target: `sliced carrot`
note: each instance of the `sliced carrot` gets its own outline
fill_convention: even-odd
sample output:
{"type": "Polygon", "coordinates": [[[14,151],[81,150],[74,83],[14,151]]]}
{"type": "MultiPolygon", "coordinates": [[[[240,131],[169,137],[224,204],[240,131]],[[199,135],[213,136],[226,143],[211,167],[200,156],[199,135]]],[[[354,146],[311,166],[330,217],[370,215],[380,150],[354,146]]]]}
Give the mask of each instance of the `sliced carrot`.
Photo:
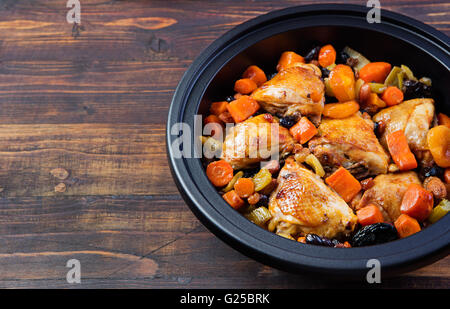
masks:
{"type": "Polygon", "coordinates": [[[399,167],[400,171],[404,171],[413,169],[417,167],[417,162],[413,154],[410,149],[406,138],[402,130],[398,130],[386,136],[386,142],[390,153],[396,165],[399,167]]]}
{"type": "Polygon", "coordinates": [[[356,194],[361,190],[361,185],[357,179],[353,177],[353,176],[349,171],[342,167],[341,167],[331,175],[325,179],[325,182],[332,188],[347,202],[351,201],[356,194]]]}
{"type": "Polygon", "coordinates": [[[384,219],[382,214],[380,210],[376,205],[371,204],[369,205],[364,207],[360,209],[356,212],[358,218],[358,222],[363,226],[384,222],[384,219]]]}
{"type": "Polygon", "coordinates": [[[389,73],[390,73],[391,69],[391,64],[384,62],[373,62],[366,64],[359,72],[359,77],[363,80],[368,83],[371,82],[379,83],[383,83],[389,73]]]}
{"type": "Polygon", "coordinates": [[[430,214],[433,208],[433,194],[425,189],[421,186],[417,184],[410,184],[403,197],[400,209],[401,213],[406,214],[420,221],[426,220],[430,214]]]}
{"type": "Polygon", "coordinates": [[[235,93],[234,97],[235,99],[236,100],[243,96],[243,94],[236,92],[238,93],[235,93]]]}
{"type": "Polygon", "coordinates": [[[305,61],[303,57],[294,52],[290,51],[286,51],[285,53],[284,51],[280,58],[277,67],[277,71],[280,71],[289,67],[296,63],[305,63],[305,61]]]}
{"type": "Polygon", "coordinates": [[[346,101],[348,102],[339,103],[335,103],[325,104],[323,111],[323,115],[326,117],[338,119],[342,118],[346,118],[354,114],[359,111],[359,104],[355,101],[346,101]]]}
{"type": "Polygon", "coordinates": [[[223,101],[219,102],[214,102],[211,104],[210,111],[211,114],[218,116],[222,113],[226,111],[227,111],[227,107],[228,103],[227,101],[223,101]]]}
{"type": "Polygon", "coordinates": [[[438,124],[441,125],[443,125],[450,128],[450,117],[449,117],[446,115],[442,113],[439,113],[437,116],[438,120],[438,124]]]}
{"type": "Polygon", "coordinates": [[[234,191],[236,190],[232,190],[226,193],[222,196],[227,203],[232,207],[235,209],[237,209],[241,208],[244,204],[244,199],[243,201],[239,195],[234,191]]]}
{"type": "Polygon", "coordinates": [[[298,237],[297,240],[299,242],[306,244],[306,237],[301,236],[303,237],[298,237]]]}
{"type": "Polygon", "coordinates": [[[383,93],[381,99],[385,102],[387,106],[391,106],[396,105],[402,102],[404,98],[403,92],[398,88],[394,86],[390,86],[386,88],[386,89],[383,93]]]}
{"type": "Polygon", "coordinates": [[[247,198],[253,194],[255,186],[251,178],[242,178],[238,179],[234,186],[234,189],[238,195],[242,198],[247,198]]]}
{"type": "Polygon", "coordinates": [[[244,73],[243,72],[242,78],[247,78],[252,80],[256,83],[258,87],[260,86],[267,81],[267,79],[266,75],[262,69],[255,65],[251,65],[253,66],[249,66],[244,73]]]}
{"type": "Polygon", "coordinates": [[[445,171],[444,175],[444,179],[447,184],[450,184],[450,168],[446,168],[445,171]]]}
{"type": "Polygon", "coordinates": [[[317,134],[318,131],[316,127],[306,117],[302,117],[299,122],[290,128],[290,132],[293,137],[302,144],[303,144],[310,140],[313,136],[317,134]]]}
{"type": "Polygon", "coordinates": [[[219,187],[225,186],[226,185],[232,180],[233,176],[233,169],[231,165],[227,162],[224,160],[218,160],[220,161],[215,161],[210,163],[207,167],[206,172],[208,178],[214,186],[219,187]]]}
{"type": "Polygon", "coordinates": [[[332,45],[329,44],[324,46],[320,49],[318,58],[319,64],[323,67],[327,67],[335,63],[336,59],[336,52],[332,45]]]}
{"type": "Polygon", "coordinates": [[[353,71],[349,66],[341,64],[336,65],[330,74],[329,80],[329,84],[334,95],[338,100],[340,102],[344,102],[354,100],[356,96],[355,89],[355,79],[353,71]]]}
{"type": "Polygon", "coordinates": [[[433,158],[437,165],[443,168],[446,168],[450,167],[450,128],[444,125],[439,125],[430,129],[427,134],[427,144],[433,158]]]}
{"type": "Polygon", "coordinates": [[[419,224],[416,219],[413,218],[405,214],[401,214],[394,223],[394,225],[397,231],[400,238],[404,238],[416,233],[420,231],[421,229],[419,224]]]}
{"type": "Polygon", "coordinates": [[[257,87],[257,84],[252,80],[248,78],[243,78],[245,79],[240,79],[235,82],[234,90],[239,93],[244,94],[249,94],[254,91],[257,87]]]}
{"type": "Polygon", "coordinates": [[[258,103],[253,98],[244,95],[238,99],[229,103],[227,107],[228,111],[231,115],[236,123],[242,122],[254,114],[260,107],[258,103]]]}

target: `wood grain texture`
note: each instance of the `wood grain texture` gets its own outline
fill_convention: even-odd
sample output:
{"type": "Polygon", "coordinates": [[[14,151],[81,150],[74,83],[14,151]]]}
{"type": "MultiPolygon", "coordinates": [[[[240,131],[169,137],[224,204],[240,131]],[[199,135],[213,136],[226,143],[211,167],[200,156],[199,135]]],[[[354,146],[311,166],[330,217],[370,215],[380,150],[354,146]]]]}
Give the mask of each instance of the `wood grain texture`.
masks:
{"type": "MultiPolygon", "coordinates": [[[[59,287],[68,288],[151,288],[166,287],[189,288],[282,288],[369,287],[361,282],[330,282],[328,278],[297,276],[262,265],[231,249],[204,228],[196,219],[182,200],[171,178],[166,159],[164,140],[166,116],[173,92],[184,71],[200,52],[214,40],[233,27],[249,19],[273,10],[318,1],[251,1],[247,0],[171,1],[127,1],[81,0],[81,25],[75,26],[67,23],[65,0],[2,0],[0,8],[0,287],[25,288],[59,287]],[[66,261],[73,258],[79,259],[82,266],[82,285],[71,285],[66,282],[66,261]],[[50,172],[57,167],[66,170],[69,176],[61,180],[50,172]],[[66,186],[64,192],[55,192],[55,186],[62,183],[66,186]]],[[[399,0],[382,2],[382,7],[417,18],[450,35],[450,4],[444,1],[399,0]]],[[[396,278],[383,280],[381,287],[430,288],[448,288],[450,284],[450,259],[446,258],[432,265],[396,278]]],[[[324,1],[366,4],[365,1],[330,1],[324,1]]]]}

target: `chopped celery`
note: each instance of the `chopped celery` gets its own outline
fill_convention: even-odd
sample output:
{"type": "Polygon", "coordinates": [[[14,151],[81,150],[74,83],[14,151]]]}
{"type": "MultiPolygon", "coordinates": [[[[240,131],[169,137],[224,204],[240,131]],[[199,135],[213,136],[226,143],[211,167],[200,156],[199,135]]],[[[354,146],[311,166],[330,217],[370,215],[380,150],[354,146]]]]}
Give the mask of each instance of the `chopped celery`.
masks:
{"type": "Polygon", "coordinates": [[[398,86],[398,74],[403,72],[402,71],[401,68],[397,66],[394,66],[391,70],[391,71],[386,78],[384,84],[388,86],[398,86]]]}
{"type": "Polygon", "coordinates": [[[432,211],[428,219],[431,223],[435,223],[436,222],[446,215],[450,210],[450,201],[446,200],[448,199],[443,199],[432,211]]]}
{"type": "Polygon", "coordinates": [[[343,51],[350,56],[350,57],[358,60],[357,64],[354,66],[355,70],[359,72],[363,67],[369,63],[371,62],[361,54],[358,52],[346,46],[343,51]]]}
{"type": "Polygon", "coordinates": [[[312,167],[315,171],[315,172],[318,176],[323,177],[325,174],[325,172],[320,162],[315,155],[311,154],[306,157],[305,162],[306,163],[312,167]]]}
{"type": "Polygon", "coordinates": [[[244,174],[243,171],[238,171],[240,172],[236,173],[232,179],[228,184],[222,191],[224,192],[228,192],[232,190],[234,188],[234,184],[236,183],[239,178],[243,177],[244,174]]]}
{"type": "Polygon", "coordinates": [[[328,69],[330,71],[332,71],[336,65],[334,62],[333,64],[332,64],[325,68],[328,69]]]}
{"type": "Polygon", "coordinates": [[[417,81],[417,80],[410,68],[405,65],[401,65],[401,68],[404,73],[406,76],[408,80],[412,80],[417,81]]]}
{"type": "Polygon", "coordinates": [[[403,72],[399,72],[397,75],[397,81],[398,87],[401,91],[402,90],[403,84],[403,80],[404,76],[403,72]]]}
{"type": "Polygon", "coordinates": [[[270,184],[272,180],[272,176],[268,169],[264,168],[261,168],[259,172],[255,175],[254,175],[253,179],[255,186],[255,191],[259,191],[263,189],[269,184],[270,184]]]}
{"type": "Polygon", "coordinates": [[[325,91],[326,95],[330,97],[334,97],[334,94],[329,83],[329,78],[325,78],[324,81],[325,87],[325,91]]]}
{"type": "Polygon", "coordinates": [[[432,82],[430,78],[426,77],[423,77],[418,81],[428,86],[431,86],[432,84],[432,82]]]}
{"type": "Polygon", "coordinates": [[[377,83],[369,83],[369,85],[371,89],[371,91],[378,94],[382,94],[386,88],[387,88],[385,84],[377,83]]]}
{"type": "Polygon", "coordinates": [[[246,214],[245,215],[246,218],[255,224],[262,226],[268,221],[272,218],[272,216],[270,212],[267,208],[262,206],[257,208],[246,214]]]}

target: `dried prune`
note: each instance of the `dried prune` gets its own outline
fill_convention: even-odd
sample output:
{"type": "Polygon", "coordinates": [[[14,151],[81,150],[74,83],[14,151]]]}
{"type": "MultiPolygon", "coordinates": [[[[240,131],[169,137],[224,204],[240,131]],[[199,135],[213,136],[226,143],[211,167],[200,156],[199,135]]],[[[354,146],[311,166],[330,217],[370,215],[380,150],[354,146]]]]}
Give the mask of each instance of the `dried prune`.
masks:
{"type": "Polygon", "coordinates": [[[260,194],[260,198],[256,206],[260,207],[261,206],[267,207],[269,202],[269,198],[265,195],[264,194],[260,194]]]}
{"type": "Polygon", "coordinates": [[[278,72],[275,72],[267,75],[267,80],[270,80],[274,78],[276,74],[277,76],[278,72]]]}
{"type": "Polygon", "coordinates": [[[305,62],[311,62],[313,60],[317,60],[318,58],[319,53],[321,48],[320,46],[316,46],[309,52],[308,53],[304,58],[305,62]]]}
{"type": "Polygon", "coordinates": [[[338,58],[338,62],[344,64],[348,63],[347,62],[347,60],[351,57],[346,53],[347,52],[341,51],[338,56],[339,56],[338,58]]]}
{"type": "Polygon", "coordinates": [[[436,165],[434,165],[430,167],[425,167],[421,168],[420,173],[420,175],[424,177],[425,178],[435,176],[433,177],[443,178],[445,170],[442,168],[436,165]]]}
{"type": "Polygon", "coordinates": [[[235,100],[236,99],[232,96],[228,96],[224,99],[229,103],[235,100]]]}
{"type": "Polygon", "coordinates": [[[329,77],[330,72],[331,71],[326,68],[322,67],[321,66],[322,78],[326,78],[329,77]]]}
{"type": "Polygon", "coordinates": [[[296,123],[296,117],[292,116],[285,116],[280,119],[280,125],[284,127],[289,129],[290,128],[296,123]]]}
{"type": "Polygon", "coordinates": [[[397,232],[394,226],[390,224],[386,223],[378,223],[370,225],[364,227],[355,234],[352,239],[352,244],[354,247],[358,247],[374,245],[383,243],[391,241],[397,239],[397,232]]]}
{"type": "Polygon", "coordinates": [[[259,172],[259,169],[257,168],[251,168],[253,169],[249,169],[243,170],[244,174],[243,177],[246,178],[252,178],[255,174],[259,172]]]}
{"type": "Polygon", "coordinates": [[[411,80],[407,80],[403,82],[404,96],[405,100],[409,99],[418,98],[427,98],[432,97],[432,90],[431,86],[428,86],[418,81],[411,80]]]}
{"type": "Polygon", "coordinates": [[[331,240],[325,237],[321,237],[315,234],[307,234],[305,238],[306,243],[309,244],[323,246],[330,247],[334,247],[335,245],[335,243],[331,240]]]}

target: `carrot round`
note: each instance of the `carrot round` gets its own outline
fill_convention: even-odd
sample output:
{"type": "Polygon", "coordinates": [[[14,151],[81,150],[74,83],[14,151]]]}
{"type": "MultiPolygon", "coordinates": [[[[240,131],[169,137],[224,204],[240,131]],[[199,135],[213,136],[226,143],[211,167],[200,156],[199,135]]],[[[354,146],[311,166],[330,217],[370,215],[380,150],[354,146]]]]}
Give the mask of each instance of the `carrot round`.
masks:
{"type": "Polygon", "coordinates": [[[255,187],[253,182],[252,179],[248,178],[241,178],[234,184],[234,189],[238,195],[242,198],[247,198],[254,193],[254,189],[255,187]]]}
{"type": "Polygon", "coordinates": [[[316,127],[306,117],[302,117],[298,123],[291,127],[289,131],[294,138],[299,142],[303,144],[310,140],[314,135],[316,135],[318,131],[316,127]]]}
{"type": "Polygon", "coordinates": [[[335,103],[325,104],[323,111],[323,115],[326,117],[333,118],[341,119],[339,118],[346,118],[358,112],[359,108],[359,104],[355,101],[346,101],[348,102],[339,103],[335,103]]]}
{"type": "Polygon", "coordinates": [[[220,161],[215,161],[210,163],[207,167],[206,172],[208,178],[214,186],[219,187],[225,186],[226,185],[232,180],[233,176],[233,169],[231,165],[227,162],[224,160],[218,160],[220,161]]]}
{"type": "Polygon", "coordinates": [[[371,62],[364,66],[359,72],[359,77],[363,80],[368,83],[371,82],[379,83],[383,83],[386,78],[391,70],[391,64],[384,62],[371,62]]]}
{"type": "Polygon", "coordinates": [[[251,65],[253,66],[249,66],[244,73],[243,72],[242,78],[246,78],[250,79],[255,82],[258,87],[260,86],[267,81],[267,79],[266,75],[262,69],[255,65],[251,65]]]}
{"type": "Polygon", "coordinates": [[[258,103],[251,97],[245,95],[238,98],[237,100],[233,101],[227,105],[228,112],[229,112],[236,123],[242,122],[254,114],[260,107],[258,103]]]}
{"type": "Polygon", "coordinates": [[[234,90],[239,93],[244,94],[249,94],[254,91],[257,87],[257,84],[252,80],[248,78],[243,78],[245,79],[240,79],[235,82],[234,90]]]}
{"type": "Polygon", "coordinates": [[[389,106],[397,105],[398,104],[402,102],[404,98],[403,92],[398,88],[394,86],[390,86],[386,88],[386,89],[383,93],[381,99],[389,106]]]}
{"type": "Polygon", "coordinates": [[[336,52],[332,45],[329,44],[324,46],[320,49],[318,58],[319,64],[323,67],[327,67],[335,63],[336,59],[336,52]]]}
{"type": "Polygon", "coordinates": [[[417,167],[417,162],[408,145],[407,140],[402,130],[398,130],[386,136],[386,142],[390,153],[392,158],[397,166],[399,167],[400,171],[404,171],[413,169],[417,167]]]}
{"type": "Polygon", "coordinates": [[[384,222],[384,219],[382,214],[380,210],[376,205],[371,204],[362,208],[356,212],[358,220],[359,223],[363,226],[384,222]]]}
{"type": "Polygon", "coordinates": [[[239,196],[235,191],[236,190],[232,190],[226,193],[222,196],[227,203],[232,207],[235,209],[237,209],[241,208],[244,204],[244,200],[242,200],[239,196]]]}
{"type": "Polygon", "coordinates": [[[305,63],[305,61],[303,57],[294,52],[290,51],[285,51],[287,52],[283,52],[279,60],[277,67],[277,71],[280,71],[289,67],[296,63],[305,63]]]}
{"type": "Polygon", "coordinates": [[[219,102],[213,102],[210,107],[210,113],[214,115],[218,116],[222,113],[226,111],[227,111],[227,107],[228,103],[227,101],[223,101],[219,102]]]}
{"type": "Polygon", "coordinates": [[[342,167],[341,167],[331,175],[325,179],[325,182],[332,188],[347,202],[351,201],[356,194],[361,190],[361,185],[357,179],[353,177],[353,176],[349,171],[342,167]]]}
{"type": "Polygon", "coordinates": [[[433,208],[433,194],[425,189],[421,186],[417,184],[410,184],[403,197],[400,209],[401,213],[406,214],[420,221],[426,220],[430,214],[433,208]]]}
{"type": "Polygon", "coordinates": [[[446,115],[442,113],[439,113],[437,116],[438,120],[438,124],[441,125],[443,125],[450,128],[450,117],[449,117],[446,115]]]}
{"type": "Polygon", "coordinates": [[[413,218],[405,214],[401,214],[394,223],[394,225],[397,231],[400,238],[404,238],[409,236],[420,231],[421,229],[419,224],[416,219],[413,218]]]}
{"type": "Polygon", "coordinates": [[[356,96],[355,89],[355,79],[353,71],[348,65],[339,64],[331,71],[329,79],[329,84],[334,95],[338,100],[340,102],[344,102],[354,100],[356,96]]]}

